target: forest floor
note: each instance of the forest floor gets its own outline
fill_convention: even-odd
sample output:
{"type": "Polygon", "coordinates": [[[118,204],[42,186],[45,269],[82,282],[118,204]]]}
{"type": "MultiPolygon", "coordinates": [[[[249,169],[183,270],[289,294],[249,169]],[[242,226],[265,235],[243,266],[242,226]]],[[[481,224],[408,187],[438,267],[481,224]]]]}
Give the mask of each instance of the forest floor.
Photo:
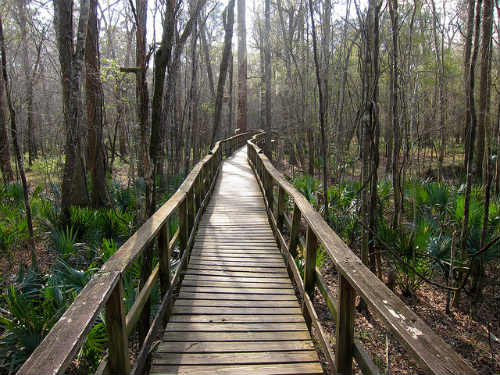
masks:
{"type": "MultiPolygon", "coordinates": [[[[434,286],[425,284],[419,289],[413,298],[405,298],[397,287],[395,293],[441,337],[458,353],[465,359],[482,375],[492,375],[500,373],[500,342],[499,338],[500,314],[499,282],[497,276],[500,271],[498,265],[488,270],[486,285],[482,302],[480,302],[473,320],[470,315],[469,310],[471,299],[468,295],[463,295],[458,308],[452,308],[450,316],[445,312],[446,300],[446,292],[434,286]]],[[[355,336],[362,342],[365,349],[372,357],[377,366],[384,372],[387,366],[386,333],[383,322],[376,315],[371,312],[370,317],[357,312],[355,323],[355,336]]],[[[406,349],[393,338],[389,336],[389,355],[392,374],[424,374],[415,361],[411,359],[406,349]]],[[[321,295],[317,292],[318,298],[315,303],[320,321],[330,337],[330,342],[335,342],[335,324],[321,295]]],[[[332,262],[328,261],[320,268],[333,294],[336,295],[338,276],[332,262]]]]}

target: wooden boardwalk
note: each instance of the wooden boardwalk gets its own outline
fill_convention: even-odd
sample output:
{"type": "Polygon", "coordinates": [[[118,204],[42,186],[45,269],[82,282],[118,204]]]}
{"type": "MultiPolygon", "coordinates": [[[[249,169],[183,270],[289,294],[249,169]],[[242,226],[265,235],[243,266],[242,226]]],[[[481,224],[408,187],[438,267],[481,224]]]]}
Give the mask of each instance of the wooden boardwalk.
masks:
{"type": "Polygon", "coordinates": [[[269,374],[324,374],[303,317],[282,257],[278,249],[267,217],[263,198],[257,182],[247,160],[245,147],[224,161],[209,205],[200,223],[185,276],[162,340],[153,355],[151,373],[170,374],[269,374]]]}

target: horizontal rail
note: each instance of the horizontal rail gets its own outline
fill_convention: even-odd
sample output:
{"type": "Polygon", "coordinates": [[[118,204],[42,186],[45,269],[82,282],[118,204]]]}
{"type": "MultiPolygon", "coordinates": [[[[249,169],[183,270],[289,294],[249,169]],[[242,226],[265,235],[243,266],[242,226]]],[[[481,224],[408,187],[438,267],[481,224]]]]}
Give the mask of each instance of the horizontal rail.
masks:
{"type": "MultiPolygon", "coordinates": [[[[304,279],[302,287],[306,296],[305,300],[313,299],[314,286],[318,286],[325,296],[325,284],[318,280],[315,262],[317,249],[320,245],[332,261],[339,275],[338,301],[335,306],[327,297],[329,308],[335,311],[337,323],[335,358],[335,371],[346,375],[352,373],[352,361],[353,355],[360,362],[366,362],[366,356],[361,352],[353,334],[354,318],[354,297],[356,293],[386,324],[388,329],[400,343],[404,345],[425,371],[432,374],[477,374],[474,370],[420,318],[410,309],[375,275],[371,272],[323,219],[302,194],[295,189],[271,163],[260,146],[265,141],[266,135],[262,133],[255,136],[247,142],[248,159],[261,186],[273,227],[285,254],[294,254],[300,240],[304,249],[304,279]],[[285,210],[286,195],[293,200],[294,213],[292,219],[287,220],[285,210]],[[290,222],[290,242],[286,244],[281,233],[284,221],[290,222]],[[305,242],[300,237],[300,218],[305,220],[307,232],[305,242]],[[278,187],[278,205],[274,204],[274,186],[278,187]]],[[[373,368],[368,362],[360,366],[370,373],[373,368]]],[[[294,269],[295,263],[290,255],[289,265],[294,269]]],[[[311,310],[307,314],[315,314],[311,310]]]]}
{"type": "Polygon", "coordinates": [[[163,321],[163,317],[172,300],[173,293],[180,279],[181,270],[189,256],[197,224],[210,197],[222,159],[244,145],[256,131],[250,131],[217,142],[208,155],[196,164],[174,195],[153,214],[106,262],[92,278],[20,369],[17,375],[62,374],[75,358],[101,310],[106,309],[106,326],[108,333],[108,357],[99,368],[108,372],[127,375],[131,372],[128,348],[128,337],[132,332],[157,280],[160,279],[160,288],[162,292],[162,303],[144,343],[142,344],[137,362],[132,369],[133,373],[140,373],[154,338],[163,321]],[[123,275],[133,263],[158,238],[158,256],[160,260],[153,270],[128,314],[125,314],[123,303],[123,275]],[[169,252],[175,242],[178,242],[181,253],[181,260],[173,278],[170,277],[169,252]],[[168,221],[176,212],[179,218],[179,229],[170,242],[168,238],[168,221]]]}

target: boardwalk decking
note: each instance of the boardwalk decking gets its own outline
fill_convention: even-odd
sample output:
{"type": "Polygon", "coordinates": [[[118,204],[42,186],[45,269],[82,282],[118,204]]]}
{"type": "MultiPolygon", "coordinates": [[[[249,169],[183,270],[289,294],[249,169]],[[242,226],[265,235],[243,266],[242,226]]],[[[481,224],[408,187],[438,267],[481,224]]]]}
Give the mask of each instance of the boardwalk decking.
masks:
{"type": "Polygon", "coordinates": [[[153,361],[150,373],[173,374],[261,374],[324,374],[303,317],[281,255],[276,245],[266,214],[264,202],[256,180],[246,160],[246,150],[242,149],[224,162],[209,205],[199,227],[185,276],[162,340],[153,355],[153,361]]]}

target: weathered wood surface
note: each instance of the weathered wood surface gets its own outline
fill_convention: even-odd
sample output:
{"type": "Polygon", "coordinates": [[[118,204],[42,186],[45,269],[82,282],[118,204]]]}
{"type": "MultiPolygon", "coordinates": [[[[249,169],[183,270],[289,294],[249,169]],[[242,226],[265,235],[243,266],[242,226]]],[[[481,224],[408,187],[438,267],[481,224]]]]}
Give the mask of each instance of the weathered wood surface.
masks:
{"type": "Polygon", "coordinates": [[[287,272],[283,258],[277,247],[267,217],[263,198],[256,180],[246,160],[245,149],[223,163],[212,198],[201,221],[181,287],[162,340],[153,356],[151,373],[176,374],[324,374],[321,366],[287,272]]]}
{"type": "MultiPolygon", "coordinates": [[[[361,297],[386,324],[388,329],[418,362],[424,371],[433,374],[476,374],[475,370],[456,353],[442,338],[435,334],[429,326],[377,278],[348,247],[314,209],[304,196],[297,191],[272,164],[256,144],[250,141],[248,145],[248,157],[264,189],[270,184],[269,179],[287,194],[294,204],[291,227],[291,238],[288,248],[290,253],[295,254],[295,248],[300,240],[299,236],[300,224],[299,217],[303,218],[308,227],[315,235],[319,244],[323,248],[334,264],[339,273],[355,294],[361,297]]],[[[351,334],[344,335],[341,330],[343,337],[337,337],[337,341],[342,342],[350,341],[354,345],[351,334]]],[[[348,313],[337,319],[349,321],[352,307],[348,307],[348,313]]],[[[352,302],[352,294],[343,300],[352,302]]]]}

